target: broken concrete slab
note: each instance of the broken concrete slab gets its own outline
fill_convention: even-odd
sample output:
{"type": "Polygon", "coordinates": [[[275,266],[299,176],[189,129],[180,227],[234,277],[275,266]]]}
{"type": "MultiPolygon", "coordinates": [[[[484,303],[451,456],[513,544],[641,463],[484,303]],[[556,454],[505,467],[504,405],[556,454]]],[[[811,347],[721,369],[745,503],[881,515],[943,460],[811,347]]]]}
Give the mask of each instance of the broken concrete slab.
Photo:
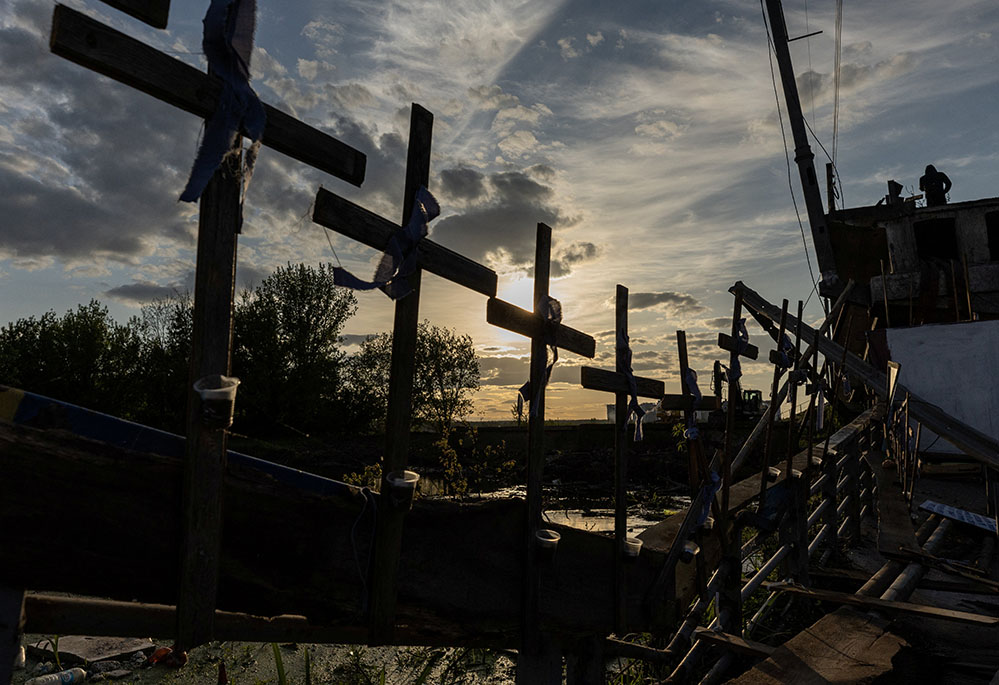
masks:
{"type": "MultiPolygon", "coordinates": [[[[58,640],[58,648],[60,663],[65,664],[88,663],[107,660],[126,660],[137,651],[147,651],[153,649],[154,645],[151,639],[143,638],[95,637],[87,636],[61,636],[58,640]]],[[[54,645],[52,640],[46,638],[29,646],[28,651],[34,656],[41,659],[53,659],[54,645]]]]}

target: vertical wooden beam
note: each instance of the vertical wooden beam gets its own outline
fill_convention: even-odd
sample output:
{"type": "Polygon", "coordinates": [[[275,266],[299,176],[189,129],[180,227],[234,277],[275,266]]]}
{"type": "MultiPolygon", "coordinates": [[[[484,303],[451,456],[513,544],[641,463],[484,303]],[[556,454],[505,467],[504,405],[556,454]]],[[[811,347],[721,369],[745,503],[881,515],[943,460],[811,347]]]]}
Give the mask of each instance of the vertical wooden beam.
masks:
{"type": "MultiPolygon", "coordinates": [[[[624,634],[626,623],[627,579],[624,563],[625,541],[627,534],[627,429],[629,396],[624,393],[615,393],[614,479],[615,503],[615,545],[614,549],[615,603],[615,627],[619,636],[624,634]]],[[[628,332],[628,288],[619,284],[616,291],[616,336],[619,344],[622,335],[628,332]]],[[[616,343],[616,371],[620,374],[627,374],[627,361],[625,357],[625,348],[616,343]]]]}
{"type": "Polygon", "coordinates": [[[23,613],[24,589],[0,587],[0,685],[10,685],[13,673],[14,661],[20,649],[21,632],[23,625],[23,613]]]}
{"type": "MultiPolygon", "coordinates": [[[[681,384],[681,391],[684,398],[688,402],[683,409],[685,425],[692,426],[696,424],[696,415],[692,404],[693,400],[687,378],[687,373],[689,369],[685,332],[678,329],[676,333],[678,349],[678,362],[681,384]]],[[[702,466],[703,455],[699,453],[700,445],[698,440],[687,440],[688,454],[688,480],[691,496],[695,495],[701,483],[708,475],[702,466]]]]}
{"type": "MultiPolygon", "coordinates": [[[[386,445],[383,463],[380,497],[372,564],[370,571],[369,618],[369,640],[371,644],[385,644],[391,642],[394,630],[398,574],[405,510],[392,506],[387,479],[388,474],[403,469],[407,466],[411,424],[411,400],[415,371],[421,279],[422,270],[418,269],[406,279],[413,290],[395,303],[392,349],[386,426],[386,445]]],[[[413,210],[417,189],[429,186],[433,114],[413,102],[411,117],[401,224],[406,225],[413,210]]]]}
{"type": "Polygon", "coordinates": [[[783,301],[778,334],[776,356],[773,360],[774,366],[770,399],[770,410],[767,415],[767,420],[762,465],[758,510],[761,514],[766,509],[766,497],[772,448],[774,424],[777,411],[778,386],[783,370],[778,362],[780,358],[786,327],[788,300],[784,299],[783,301]]]}
{"type": "Polygon", "coordinates": [[[603,685],[606,681],[606,673],[604,657],[604,639],[600,637],[590,637],[578,640],[573,646],[573,650],[566,652],[566,685],[603,685]]]}
{"type": "Polygon", "coordinates": [[[835,211],[835,186],[833,164],[830,162],[826,164],[826,175],[827,197],[827,212],[831,213],[835,211]]]}
{"type": "Polygon", "coordinates": [[[192,384],[205,375],[230,373],[233,303],[236,265],[237,237],[241,227],[241,155],[232,154],[226,158],[202,193],[200,207],[191,355],[188,391],[187,436],[182,502],[183,520],[177,623],[177,646],[183,652],[212,639],[218,585],[222,527],[223,481],[226,463],[227,429],[207,426],[202,419],[202,404],[192,384]]]}
{"type": "Polygon", "coordinates": [[[860,512],[861,508],[861,475],[859,443],[855,438],[849,448],[850,457],[845,465],[846,475],[850,476],[847,486],[847,494],[850,498],[846,513],[850,522],[847,528],[847,533],[854,544],[860,540],[861,524],[860,512]]]}
{"type": "Polygon", "coordinates": [[[726,421],[726,427],[722,457],[722,514],[726,521],[729,508],[729,493],[732,475],[731,471],[732,451],[732,445],[734,437],[735,409],[740,400],[740,382],[731,378],[732,370],[739,362],[738,334],[742,308],[742,291],[736,291],[734,298],[734,305],[731,332],[733,348],[730,354],[728,403],[726,421]]]}
{"type": "MultiPolygon", "coordinates": [[[[798,451],[795,436],[795,423],[797,392],[797,384],[795,380],[789,378],[789,394],[790,408],[789,412],[785,478],[790,478],[793,470],[793,462],[794,454],[798,451]]],[[[803,366],[803,361],[801,355],[801,345],[803,302],[799,299],[797,311],[797,322],[795,328],[795,359],[794,369],[797,373],[803,366]]],[[[818,342],[816,339],[816,347],[818,342]]]]}
{"type": "MultiPolygon", "coordinates": [[[[526,547],[523,596],[522,642],[518,656],[516,685],[543,685],[561,681],[561,658],[548,636],[540,632],[539,601],[541,572],[535,535],[542,522],[542,482],[544,462],[544,449],[545,393],[539,390],[544,382],[547,363],[547,345],[543,336],[533,336],[531,342],[529,418],[528,423],[527,486],[527,514],[525,542],[526,547]]],[[[551,228],[540,222],[537,227],[534,285],[534,315],[544,319],[548,309],[550,270],[551,228]]]]}

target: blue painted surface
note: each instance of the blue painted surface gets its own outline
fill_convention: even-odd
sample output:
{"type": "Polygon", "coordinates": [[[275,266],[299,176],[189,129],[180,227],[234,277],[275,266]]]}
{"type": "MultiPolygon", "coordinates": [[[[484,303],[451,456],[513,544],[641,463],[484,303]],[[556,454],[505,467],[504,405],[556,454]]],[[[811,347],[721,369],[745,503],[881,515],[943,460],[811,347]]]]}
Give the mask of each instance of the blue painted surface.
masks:
{"type": "MultiPolygon", "coordinates": [[[[59,429],[87,438],[130,450],[183,459],[186,441],[184,437],[43,396],[0,386],[0,403],[7,411],[0,411],[0,419],[6,419],[18,424],[40,429],[59,429]],[[2,396],[10,398],[4,406],[2,396]]],[[[356,490],[344,483],[229,450],[227,454],[228,462],[265,473],[280,482],[307,492],[323,495],[346,495],[356,490]]]]}

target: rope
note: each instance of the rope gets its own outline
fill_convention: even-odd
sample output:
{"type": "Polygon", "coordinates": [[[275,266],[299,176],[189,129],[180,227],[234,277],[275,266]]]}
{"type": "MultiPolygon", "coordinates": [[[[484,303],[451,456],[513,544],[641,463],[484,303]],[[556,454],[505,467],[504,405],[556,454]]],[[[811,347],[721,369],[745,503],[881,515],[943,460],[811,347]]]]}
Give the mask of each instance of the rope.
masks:
{"type": "Polygon", "coordinates": [[[630,398],[628,406],[628,416],[626,422],[631,420],[631,416],[635,416],[635,426],[634,441],[639,442],[643,440],[642,425],[642,419],[646,412],[641,407],[638,400],[637,382],[632,369],[632,351],[630,347],[628,333],[623,329],[619,329],[617,336],[617,348],[623,352],[624,372],[628,381],[630,398]]]}
{"type": "Polygon", "coordinates": [[[552,353],[551,362],[547,364],[545,373],[541,383],[534,394],[534,400],[531,399],[531,381],[529,380],[519,389],[520,395],[531,404],[530,416],[537,417],[543,392],[549,381],[554,367],[558,359],[558,352],[556,334],[558,325],[562,322],[562,310],[560,302],[556,299],[549,296],[545,306],[544,329],[544,341],[552,353]]]}

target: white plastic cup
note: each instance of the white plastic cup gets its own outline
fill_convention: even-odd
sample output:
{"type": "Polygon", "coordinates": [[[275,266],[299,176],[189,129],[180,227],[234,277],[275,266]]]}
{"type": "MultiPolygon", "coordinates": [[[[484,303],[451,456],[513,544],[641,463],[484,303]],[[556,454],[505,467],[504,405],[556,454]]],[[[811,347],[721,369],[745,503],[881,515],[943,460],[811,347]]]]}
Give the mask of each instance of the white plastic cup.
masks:
{"type": "Polygon", "coordinates": [[[684,563],[689,563],[694,560],[696,556],[700,553],[700,548],[694,541],[688,541],[684,546],[684,548],[681,554],[681,561],[684,563]]]}
{"type": "Polygon", "coordinates": [[[69,685],[83,682],[87,676],[86,672],[82,668],[76,667],[61,672],[49,674],[30,679],[23,684],[25,685],[69,685]]]}
{"type": "Polygon", "coordinates": [[[626,537],[624,543],[624,554],[626,558],[633,559],[637,558],[639,555],[643,545],[643,541],[636,537],[626,537]]]}
{"type": "Polygon", "coordinates": [[[412,506],[412,502],[420,476],[417,472],[408,470],[390,472],[386,477],[389,488],[390,499],[394,507],[408,509],[412,506]]]}
{"type": "Polygon", "coordinates": [[[202,417],[205,424],[214,428],[228,428],[232,423],[235,399],[237,388],[240,383],[239,378],[213,374],[201,378],[193,384],[194,390],[199,394],[202,404],[202,417]]]}

